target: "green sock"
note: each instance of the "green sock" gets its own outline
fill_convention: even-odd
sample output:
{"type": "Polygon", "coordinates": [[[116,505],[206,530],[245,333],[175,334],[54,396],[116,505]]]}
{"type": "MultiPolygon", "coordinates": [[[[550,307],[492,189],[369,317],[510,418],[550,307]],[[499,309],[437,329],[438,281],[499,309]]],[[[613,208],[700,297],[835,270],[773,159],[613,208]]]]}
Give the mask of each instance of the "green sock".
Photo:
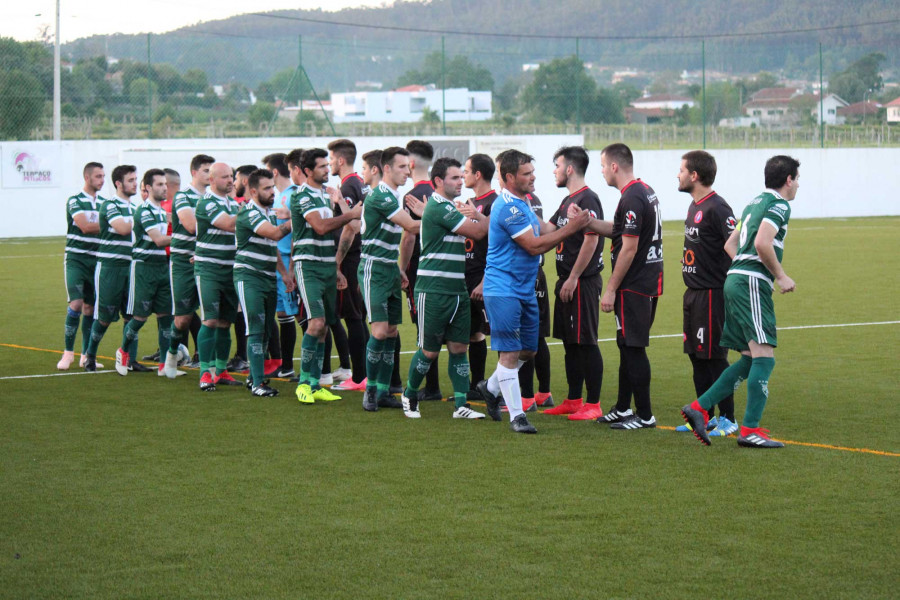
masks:
{"type": "MultiPolygon", "coordinates": [[[[123,327],[123,332],[121,348],[127,352],[130,350],[133,343],[138,337],[139,331],[144,325],[145,321],[141,321],[135,318],[131,318],[123,327]]],[[[136,357],[130,356],[130,360],[136,360],[136,357]]]]}
{"type": "Polygon", "coordinates": [[[390,388],[390,383],[392,378],[394,361],[394,356],[396,344],[396,337],[392,337],[382,341],[381,363],[379,368],[377,386],[379,392],[388,393],[390,388]]]}
{"type": "MultiPolygon", "coordinates": [[[[319,342],[317,338],[307,333],[303,335],[301,343],[301,363],[299,379],[299,384],[311,384],[311,374],[316,361],[317,349],[319,342]]],[[[319,382],[317,377],[316,383],[319,382]]],[[[321,366],[319,372],[321,374],[321,366]]]]}
{"type": "Polygon", "coordinates": [[[100,341],[101,341],[107,330],[109,325],[103,325],[99,320],[95,320],[92,326],[89,345],[86,354],[95,357],[97,353],[100,341]]]}
{"type": "Polygon", "coordinates": [[[410,392],[415,393],[420,389],[422,381],[429,370],[432,362],[423,352],[422,349],[418,349],[416,353],[412,356],[408,375],[407,388],[410,392]]]}
{"type": "MultiPolygon", "coordinates": [[[[380,369],[380,364],[383,345],[384,341],[376,339],[374,335],[370,335],[366,349],[366,364],[367,388],[376,388],[380,369]]],[[[393,341],[393,337],[388,339],[393,341]]]]}
{"type": "Polygon", "coordinates": [[[229,358],[231,345],[230,326],[229,327],[217,328],[215,331],[215,367],[217,376],[225,372],[229,358]]]}
{"type": "Polygon", "coordinates": [[[742,381],[746,379],[750,373],[752,361],[751,357],[742,354],[740,359],[736,362],[732,364],[724,371],[713,385],[698,399],[698,403],[706,410],[708,410],[733,393],[742,381]]]}
{"type": "Polygon", "coordinates": [[[750,428],[757,428],[765,407],[768,396],[768,387],[769,379],[775,365],[775,357],[757,357],[752,360],[752,366],[747,379],[748,383],[748,393],[747,404],[745,412],[743,426],[750,428]]]}
{"type": "Polygon", "coordinates": [[[217,330],[204,324],[200,329],[197,342],[200,367],[200,376],[209,371],[215,361],[216,333],[217,330]]]}
{"type": "Polygon", "coordinates": [[[86,355],[90,341],[92,328],[94,321],[93,315],[82,315],[82,353],[86,355]]]}
{"type": "MultiPolygon", "coordinates": [[[[174,324],[174,317],[169,317],[172,318],[171,332],[171,335],[169,341],[168,351],[174,354],[177,354],[179,345],[182,343],[183,333],[182,331],[177,329],[174,324]]],[[[165,360],[162,354],[161,356],[161,360],[165,360]]]]}
{"type": "Polygon", "coordinates": [[[466,403],[467,395],[469,388],[469,376],[470,372],[467,352],[457,354],[450,354],[448,360],[448,370],[454,393],[455,408],[459,408],[466,403]]]}
{"type": "Polygon", "coordinates": [[[175,319],[171,316],[157,316],[159,353],[159,363],[161,364],[165,362],[167,352],[171,345],[171,341],[175,336],[172,331],[172,324],[175,319]]]}
{"type": "Polygon", "coordinates": [[[254,385],[259,385],[264,379],[264,365],[265,355],[264,350],[265,346],[262,333],[248,335],[247,342],[248,361],[250,364],[250,372],[251,380],[254,385]]]}
{"type": "Polygon", "coordinates": [[[78,331],[79,324],[82,314],[69,308],[67,308],[67,315],[65,320],[64,341],[64,349],[73,353],[74,349],[75,338],[78,331]]]}
{"type": "Polygon", "coordinates": [[[321,377],[324,360],[325,348],[325,341],[317,341],[315,357],[312,366],[310,373],[310,385],[313,390],[320,388],[319,381],[321,377]]]}

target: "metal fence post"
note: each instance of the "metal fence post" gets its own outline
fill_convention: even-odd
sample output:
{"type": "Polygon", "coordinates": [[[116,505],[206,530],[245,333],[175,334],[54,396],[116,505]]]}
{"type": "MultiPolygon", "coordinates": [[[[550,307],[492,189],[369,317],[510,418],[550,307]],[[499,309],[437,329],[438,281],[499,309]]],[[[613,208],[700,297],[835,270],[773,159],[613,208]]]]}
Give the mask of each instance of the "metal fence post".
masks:
{"type": "Polygon", "coordinates": [[[151,75],[152,71],[151,58],[151,33],[147,33],[147,89],[147,98],[148,106],[147,110],[148,122],[148,139],[152,139],[153,135],[152,130],[152,80],[151,75]]]}
{"type": "Polygon", "coordinates": [[[445,56],[445,36],[441,35],[441,76],[442,98],[442,135],[446,136],[446,79],[445,56]]]}
{"type": "Polygon", "coordinates": [[[706,82],[705,59],[705,40],[701,40],[702,77],[702,100],[701,104],[702,118],[702,145],[703,149],[707,149],[706,114],[707,116],[706,107],[706,82]]]}
{"type": "MultiPolygon", "coordinates": [[[[575,81],[576,85],[576,133],[581,134],[581,113],[580,78],[581,72],[577,72],[575,81]]],[[[583,71],[584,68],[580,58],[580,37],[575,38],[576,57],[579,69],[583,71]]]]}

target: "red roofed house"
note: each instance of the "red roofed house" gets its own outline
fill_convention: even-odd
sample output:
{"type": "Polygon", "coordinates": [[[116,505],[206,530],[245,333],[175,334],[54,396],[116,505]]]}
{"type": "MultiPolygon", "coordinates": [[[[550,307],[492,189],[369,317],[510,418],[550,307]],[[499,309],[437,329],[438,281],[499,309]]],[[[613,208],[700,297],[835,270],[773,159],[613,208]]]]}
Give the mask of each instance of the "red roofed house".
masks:
{"type": "Polygon", "coordinates": [[[883,106],[879,103],[871,101],[859,102],[838,108],[837,113],[840,122],[846,122],[857,123],[866,121],[870,121],[877,118],[879,111],[883,106]]]}
{"type": "Polygon", "coordinates": [[[761,125],[779,125],[788,124],[797,120],[796,115],[793,115],[792,104],[792,99],[802,95],[800,89],[794,88],[775,87],[777,88],[764,88],[751,95],[751,99],[742,106],[745,116],[758,118],[761,125]]]}
{"type": "Polygon", "coordinates": [[[645,96],[632,101],[626,111],[626,117],[629,123],[643,124],[650,123],[656,123],[675,117],[675,111],[686,106],[690,108],[695,105],[695,101],[689,97],[670,94],[661,94],[653,96],[645,96]]]}
{"type": "Polygon", "coordinates": [[[885,105],[886,109],[886,118],[887,122],[892,123],[900,123],[900,98],[898,98],[885,105]]]}

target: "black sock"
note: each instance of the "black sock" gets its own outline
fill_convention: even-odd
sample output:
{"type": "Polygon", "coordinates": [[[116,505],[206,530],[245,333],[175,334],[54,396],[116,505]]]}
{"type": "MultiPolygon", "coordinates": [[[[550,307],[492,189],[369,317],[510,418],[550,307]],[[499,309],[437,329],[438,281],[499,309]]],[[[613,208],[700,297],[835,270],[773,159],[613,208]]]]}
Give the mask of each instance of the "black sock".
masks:
{"type": "Polygon", "coordinates": [[[347,330],[346,331],[342,322],[339,319],[332,327],[333,342],[338,354],[340,363],[340,368],[345,369],[351,369],[351,362],[347,330]]]}
{"type": "Polygon", "coordinates": [[[471,389],[473,389],[477,383],[485,379],[485,372],[487,353],[487,339],[475,342],[470,342],[469,349],[469,358],[471,377],[471,389]]]}
{"type": "Polygon", "coordinates": [[[324,344],[324,355],[321,373],[323,376],[332,373],[331,357],[333,345],[332,338],[332,332],[330,328],[326,332],[324,344]]]}
{"type": "Polygon", "coordinates": [[[584,380],[583,366],[579,346],[576,344],[564,343],[565,355],[564,359],[565,369],[568,386],[567,399],[581,399],[584,380]]]}
{"type": "Polygon", "coordinates": [[[366,376],[366,360],[365,356],[368,339],[368,332],[363,320],[349,320],[347,324],[348,343],[353,374],[352,378],[354,383],[360,383],[366,376]]]}
{"type": "Polygon", "coordinates": [[[236,345],[235,357],[239,358],[246,361],[246,327],[242,314],[238,312],[238,320],[234,325],[236,345]]]}
{"type": "Polygon", "coordinates": [[[630,409],[631,405],[632,388],[628,373],[627,365],[626,350],[625,346],[619,345],[620,360],[618,374],[618,389],[616,409],[619,413],[630,409]]]}
{"type": "MultiPolygon", "coordinates": [[[[701,359],[692,353],[688,355],[692,364],[693,376],[693,381],[695,389],[696,398],[702,396],[709,388],[714,380],[710,381],[708,363],[709,361],[701,359]]],[[[707,412],[709,418],[715,417],[715,407],[711,407],[707,412]]]]}
{"type": "Polygon", "coordinates": [[[644,347],[624,347],[622,355],[626,365],[626,371],[633,393],[636,412],[641,419],[648,420],[653,416],[650,395],[651,367],[644,347]]]}
{"type": "MultiPolygon", "coordinates": [[[[197,339],[202,323],[200,318],[197,313],[193,313],[192,317],[189,330],[190,330],[190,336],[192,337],[195,351],[195,353],[198,352],[197,339]]],[[[184,341],[187,343],[187,340],[184,341]]]]}
{"type": "Polygon", "coordinates": [[[428,392],[440,392],[440,385],[438,371],[438,361],[436,360],[432,362],[432,363],[426,375],[425,390],[428,392]]]}
{"type": "MultiPolygon", "coordinates": [[[[705,361],[707,364],[709,387],[714,383],[729,366],[727,359],[712,359],[705,361]]],[[[725,416],[730,422],[735,422],[734,408],[735,408],[733,392],[719,402],[718,406],[720,416],[725,416]]]]}
{"type": "Polygon", "coordinates": [[[548,346],[544,337],[540,337],[538,341],[538,349],[534,359],[536,372],[538,381],[538,391],[542,393],[550,393],[550,385],[551,381],[550,370],[550,354],[548,346]]]}
{"type": "Polygon", "coordinates": [[[533,384],[535,368],[535,360],[533,358],[526,361],[518,370],[518,376],[521,393],[521,398],[534,398],[534,386],[533,384]]]}
{"type": "Polygon", "coordinates": [[[295,346],[297,337],[296,322],[292,316],[278,317],[280,333],[282,364],[281,370],[286,372],[294,369],[293,363],[295,346]]]}
{"type": "Polygon", "coordinates": [[[267,323],[267,349],[270,359],[275,360],[281,360],[281,348],[278,322],[274,318],[267,323]]]}
{"type": "Polygon", "coordinates": [[[603,377],[603,361],[599,346],[595,345],[581,345],[580,352],[583,366],[582,371],[584,375],[586,392],[585,402],[594,404],[599,403],[603,377]]]}
{"type": "Polygon", "coordinates": [[[394,362],[391,381],[390,385],[393,387],[402,387],[403,385],[400,374],[400,360],[401,344],[399,335],[395,338],[395,349],[394,362]]]}

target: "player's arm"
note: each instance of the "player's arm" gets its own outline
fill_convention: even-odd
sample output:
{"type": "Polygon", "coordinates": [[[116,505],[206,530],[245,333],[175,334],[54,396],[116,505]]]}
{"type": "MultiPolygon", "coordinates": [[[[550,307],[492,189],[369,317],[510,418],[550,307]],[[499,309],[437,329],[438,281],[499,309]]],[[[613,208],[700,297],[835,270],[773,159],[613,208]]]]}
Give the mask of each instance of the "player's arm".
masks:
{"type": "Polygon", "coordinates": [[[110,216],[108,219],[109,224],[118,235],[129,235],[132,233],[133,225],[132,221],[126,221],[126,219],[119,214],[114,215],[116,216],[110,216]]]}
{"type": "Polygon", "coordinates": [[[414,235],[420,234],[421,221],[413,219],[409,214],[402,210],[398,210],[388,218],[389,220],[395,224],[401,226],[406,231],[414,235]]]}
{"type": "Polygon", "coordinates": [[[100,232],[99,221],[95,222],[91,222],[85,212],[78,212],[72,215],[73,223],[85,234],[96,234],[100,232]]]}
{"type": "MultiPolygon", "coordinates": [[[[612,237],[613,223],[610,221],[605,221],[591,217],[586,228],[586,229],[605,237],[612,237]]],[[[567,215],[570,219],[584,211],[573,203],[569,207],[567,215]]]]}
{"type": "Polygon", "coordinates": [[[409,266],[413,252],[415,243],[415,234],[409,232],[408,230],[404,229],[401,239],[399,253],[399,264],[401,272],[405,273],[409,266]]]}
{"type": "Polygon", "coordinates": [[[277,226],[263,219],[254,231],[254,232],[260,236],[271,240],[278,241],[290,234],[292,230],[291,221],[287,221],[277,226]]]}
{"type": "Polygon", "coordinates": [[[454,232],[467,238],[479,240],[487,236],[489,228],[489,218],[485,218],[477,222],[474,222],[466,218],[459,227],[454,232]]]}
{"type": "Polygon", "coordinates": [[[731,259],[733,260],[737,253],[739,245],[739,241],[741,225],[739,224],[729,236],[724,245],[724,249],[731,259]]]}
{"type": "Polygon", "coordinates": [[[286,268],[283,261],[279,259],[276,265],[276,271],[281,277],[285,285],[286,292],[290,293],[293,292],[296,287],[294,276],[290,269],[286,268]]]}
{"type": "Polygon", "coordinates": [[[339,267],[342,263],[343,259],[345,258],[351,247],[356,235],[359,233],[361,225],[361,220],[353,220],[346,224],[339,239],[336,257],[336,262],[339,267]]]}
{"type": "Polygon", "coordinates": [[[547,235],[557,230],[557,226],[554,224],[549,222],[541,221],[540,224],[540,232],[541,236],[547,235]]]}
{"type": "Polygon", "coordinates": [[[237,215],[231,215],[223,211],[218,214],[211,222],[212,225],[218,229],[230,232],[235,232],[236,226],[237,215]]]}
{"type": "Polygon", "coordinates": [[[182,226],[192,235],[196,235],[196,219],[194,210],[190,207],[184,207],[177,210],[176,211],[181,226],[182,226]]]}
{"type": "Polygon", "coordinates": [[[614,309],[615,295],[624,278],[631,266],[637,251],[639,236],[627,235],[622,235],[622,247],[617,255],[615,268],[607,283],[607,287],[601,299],[601,309],[605,312],[610,312],[614,309]]]}
{"type": "Polygon", "coordinates": [[[574,218],[571,218],[565,226],[554,231],[545,236],[535,236],[530,225],[518,232],[514,232],[510,235],[518,244],[530,254],[534,256],[542,254],[555,247],[568,236],[585,227],[586,222],[590,217],[587,212],[583,212],[574,218]]]}
{"type": "Polygon", "coordinates": [[[339,228],[355,219],[359,219],[361,212],[361,205],[353,209],[349,209],[341,214],[333,217],[327,218],[321,216],[317,209],[313,209],[306,212],[303,217],[313,230],[319,235],[324,235],[339,228]]]}
{"type": "Polygon", "coordinates": [[[795,291],[796,284],[791,278],[787,276],[777,258],[774,248],[774,239],[777,232],[776,226],[764,218],[758,229],[754,244],[757,254],[765,267],[773,274],[782,294],[783,293],[795,291]]]}
{"type": "Polygon", "coordinates": [[[152,227],[145,230],[147,234],[151,239],[157,247],[163,248],[169,246],[171,242],[171,236],[162,234],[156,227],[152,227]]]}
{"type": "Polygon", "coordinates": [[[601,238],[599,235],[585,235],[578,255],[570,273],[560,290],[560,299],[565,302],[571,301],[578,283],[579,278],[591,260],[601,238]]]}

